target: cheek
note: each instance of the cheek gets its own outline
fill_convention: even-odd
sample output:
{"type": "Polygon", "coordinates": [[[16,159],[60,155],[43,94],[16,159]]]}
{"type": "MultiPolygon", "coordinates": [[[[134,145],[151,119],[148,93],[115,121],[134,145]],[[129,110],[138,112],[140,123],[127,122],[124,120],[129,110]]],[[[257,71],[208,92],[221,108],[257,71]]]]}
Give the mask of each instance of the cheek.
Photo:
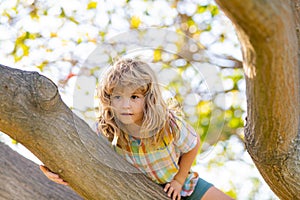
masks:
{"type": "Polygon", "coordinates": [[[118,108],[117,104],[113,103],[111,103],[111,111],[116,114],[119,109],[118,108]]]}
{"type": "Polygon", "coordinates": [[[141,102],[139,107],[141,112],[144,112],[145,108],[145,103],[143,102],[141,102]]]}
{"type": "Polygon", "coordinates": [[[111,106],[114,108],[118,107],[118,105],[119,105],[117,101],[111,101],[111,106]]]}

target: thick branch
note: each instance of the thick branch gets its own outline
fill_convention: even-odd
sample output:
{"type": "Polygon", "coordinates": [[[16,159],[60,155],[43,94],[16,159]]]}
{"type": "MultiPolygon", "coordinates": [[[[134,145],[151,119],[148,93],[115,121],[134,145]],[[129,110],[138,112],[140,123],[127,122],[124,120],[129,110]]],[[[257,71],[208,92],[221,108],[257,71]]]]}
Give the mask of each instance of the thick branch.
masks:
{"type": "Polygon", "coordinates": [[[250,154],[261,173],[274,192],[280,197],[284,199],[298,199],[300,188],[299,147],[300,143],[299,137],[299,88],[298,43],[296,29],[296,20],[295,10],[291,1],[273,1],[269,0],[263,1],[255,0],[243,1],[235,0],[227,1],[217,0],[217,2],[235,25],[242,46],[247,88],[247,97],[248,109],[247,124],[245,130],[246,145],[250,154]]]}
{"type": "Polygon", "coordinates": [[[21,200],[36,199],[54,199],[77,200],[82,199],[74,192],[67,187],[55,183],[46,178],[46,176],[39,170],[37,165],[31,161],[25,158],[4,144],[0,142],[0,158],[1,156],[0,165],[0,199],[17,199],[21,200]]]}
{"type": "Polygon", "coordinates": [[[0,130],[24,145],[33,153],[48,167],[53,171],[59,174],[63,179],[67,181],[74,190],[83,197],[90,200],[97,199],[105,199],[109,196],[112,199],[168,199],[160,186],[157,185],[143,175],[139,173],[130,165],[124,160],[119,157],[114,152],[107,144],[105,140],[96,135],[87,124],[77,117],[62,101],[57,91],[57,87],[48,79],[36,73],[30,72],[26,72],[9,68],[4,66],[0,66],[0,130]]]}

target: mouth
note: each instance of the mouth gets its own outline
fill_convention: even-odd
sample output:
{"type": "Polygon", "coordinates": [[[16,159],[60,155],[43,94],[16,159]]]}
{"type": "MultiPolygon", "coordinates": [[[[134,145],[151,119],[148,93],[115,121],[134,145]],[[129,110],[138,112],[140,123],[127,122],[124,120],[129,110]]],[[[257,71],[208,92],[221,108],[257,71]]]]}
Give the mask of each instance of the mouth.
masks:
{"type": "Polygon", "coordinates": [[[134,114],[130,113],[121,113],[121,115],[126,116],[132,116],[134,114]]]}

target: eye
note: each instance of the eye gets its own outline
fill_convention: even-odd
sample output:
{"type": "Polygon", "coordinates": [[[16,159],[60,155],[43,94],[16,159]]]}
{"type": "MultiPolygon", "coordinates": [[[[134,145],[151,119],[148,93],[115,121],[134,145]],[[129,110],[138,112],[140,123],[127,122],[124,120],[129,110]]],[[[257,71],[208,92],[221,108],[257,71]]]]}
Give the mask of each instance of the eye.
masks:
{"type": "Polygon", "coordinates": [[[112,98],[116,100],[118,100],[122,97],[117,95],[112,97],[112,98]]]}
{"type": "Polygon", "coordinates": [[[136,95],[132,95],[131,98],[134,99],[138,99],[140,97],[136,95]]]}

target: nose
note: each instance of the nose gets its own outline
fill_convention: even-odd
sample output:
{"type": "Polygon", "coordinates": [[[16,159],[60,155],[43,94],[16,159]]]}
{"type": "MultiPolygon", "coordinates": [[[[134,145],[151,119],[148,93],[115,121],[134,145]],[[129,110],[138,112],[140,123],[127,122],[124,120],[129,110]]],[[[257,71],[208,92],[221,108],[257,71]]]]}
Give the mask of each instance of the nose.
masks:
{"type": "Polygon", "coordinates": [[[125,108],[129,108],[130,106],[130,98],[124,98],[122,102],[122,107],[125,108]]]}

